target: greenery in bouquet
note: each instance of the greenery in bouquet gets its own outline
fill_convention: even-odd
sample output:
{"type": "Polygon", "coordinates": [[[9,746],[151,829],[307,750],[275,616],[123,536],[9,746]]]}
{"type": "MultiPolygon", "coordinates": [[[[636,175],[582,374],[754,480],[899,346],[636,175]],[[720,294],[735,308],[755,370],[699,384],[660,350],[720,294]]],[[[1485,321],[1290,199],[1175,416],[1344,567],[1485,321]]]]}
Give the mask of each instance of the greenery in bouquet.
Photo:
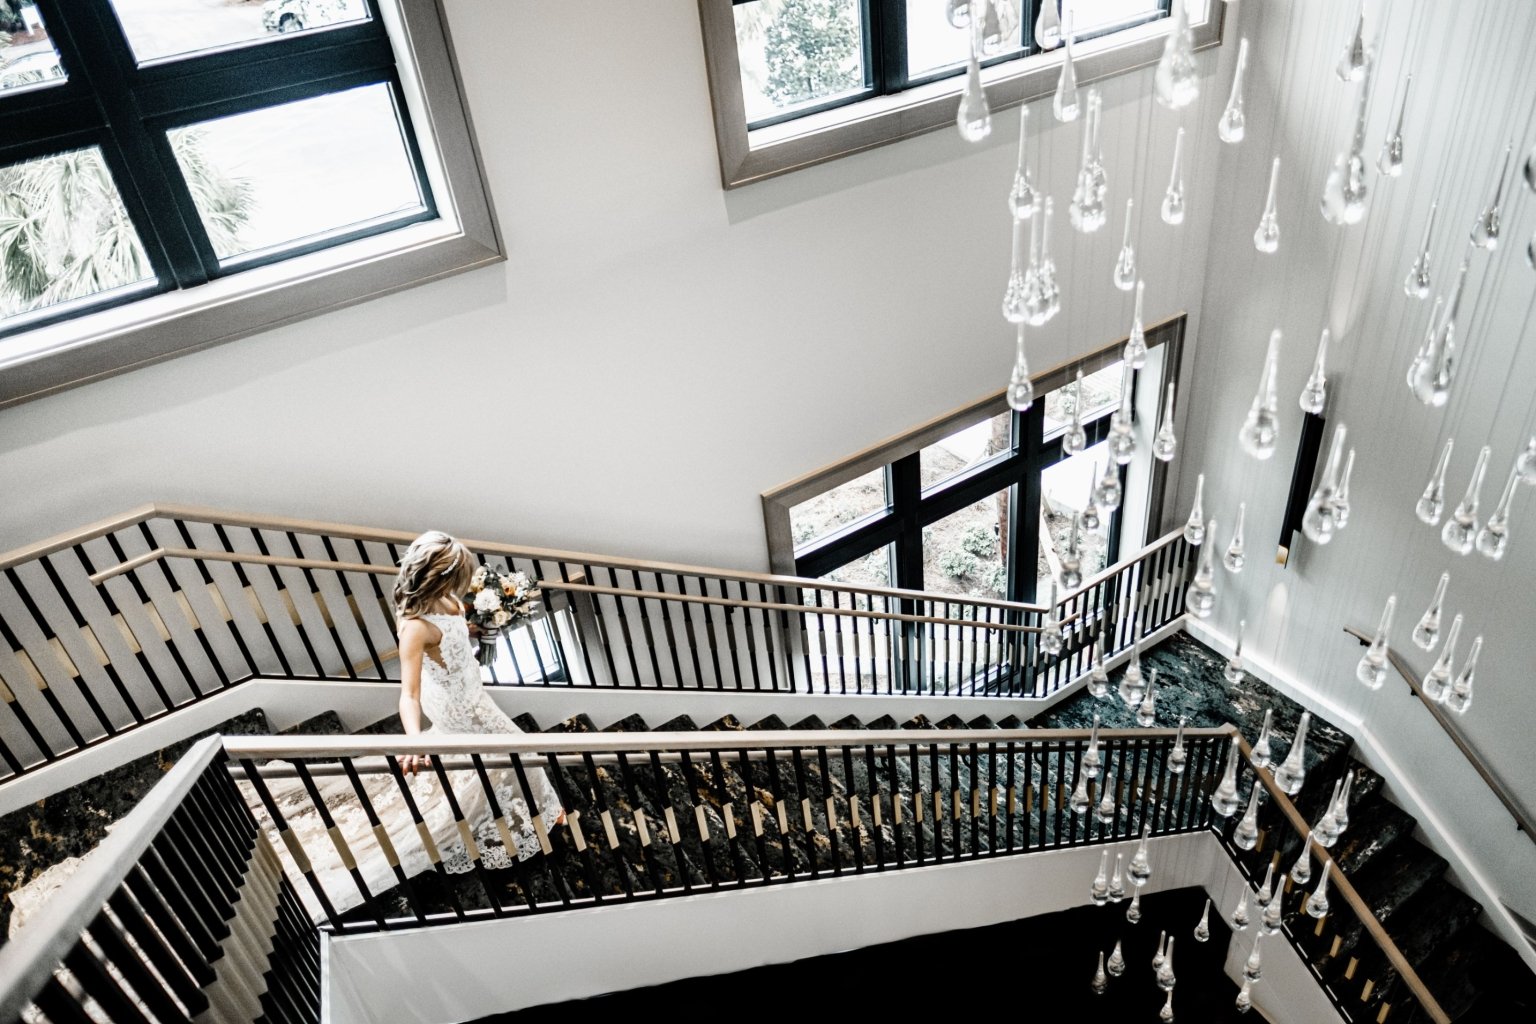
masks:
{"type": "Polygon", "coordinates": [[[480,664],[490,664],[495,655],[495,642],[502,629],[532,615],[541,596],[535,580],[523,572],[502,573],[483,564],[473,573],[466,602],[466,619],[480,630],[480,664]]]}

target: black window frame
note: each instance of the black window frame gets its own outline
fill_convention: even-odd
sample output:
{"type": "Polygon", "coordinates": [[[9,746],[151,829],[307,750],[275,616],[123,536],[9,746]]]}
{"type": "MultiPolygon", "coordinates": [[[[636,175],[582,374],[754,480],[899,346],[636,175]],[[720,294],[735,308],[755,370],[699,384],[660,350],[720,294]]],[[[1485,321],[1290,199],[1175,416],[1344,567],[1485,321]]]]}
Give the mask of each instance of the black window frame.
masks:
{"type": "Polygon", "coordinates": [[[154,58],[140,63],[109,0],[36,0],[41,18],[68,77],[56,84],[0,96],[0,117],[7,129],[0,143],[0,166],[93,147],[99,148],[154,275],[153,282],[44,307],[0,324],[0,339],[174,290],[183,289],[439,217],[438,208],[404,92],[395,52],[376,0],[361,0],[369,15],[365,21],[235,44],[223,49],[154,58]],[[378,83],[388,85],[422,201],[421,210],[222,261],[216,255],[169,142],[170,129],[378,83]]]}

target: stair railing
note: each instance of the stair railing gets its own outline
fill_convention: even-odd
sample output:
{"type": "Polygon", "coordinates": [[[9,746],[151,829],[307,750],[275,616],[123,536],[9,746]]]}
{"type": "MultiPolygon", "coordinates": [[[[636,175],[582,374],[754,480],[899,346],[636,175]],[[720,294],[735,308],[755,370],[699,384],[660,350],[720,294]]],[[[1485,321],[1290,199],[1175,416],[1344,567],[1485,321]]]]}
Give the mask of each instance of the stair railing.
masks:
{"type": "MultiPolygon", "coordinates": [[[[0,782],[123,733],[252,678],[388,680],[399,676],[388,581],[412,533],[167,506],[152,506],[0,557],[0,782]]],[[[477,542],[469,546],[496,568],[522,570],[544,582],[545,611],[503,635],[491,682],[500,685],[1044,697],[1082,678],[1099,639],[1108,658],[1180,618],[1192,549],[1175,532],[1098,575],[1057,602],[1065,646],[1055,657],[1041,651],[1042,606],[477,542]]]]}
{"type": "MultiPolygon", "coordinates": [[[[1316,841],[1310,825],[1267,769],[1254,766],[1250,744],[1239,735],[1240,783],[1262,786],[1268,798],[1256,848],[1246,851],[1232,840],[1243,811],[1226,820],[1213,818],[1213,826],[1230,856],[1256,890],[1267,867],[1274,864],[1274,885],[1281,890],[1283,933],[1346,1022],[1385,1024],[1389,1021],[1426,1019],[1437,1024],[1450,1024],[1450,1019],[1376,916],[1333,859],[1329,850],[1316,841]],[[1328,910],[1321,919],[1308,915],[1305,904],[1329,863],[1328,910]],[[1305,886],[1296,884],[1289,873],[1305,844],[1310,849],[1311,878],[1305,886]]],[[[1264,930],[1261,907],[1255,902],[1249,907],[1250,929],[1234,934],[1234,943],[1253,943],[1255,933],[1264,930]]]]}
{"type": "Polygon", "coordinates": [[[214,1019],[319,1021],[319,936],[225,768],[225,756],[218,737],[207,737],[188,751],[7,945],[0,946],[0,1021],[24,1020],[33,1007],[53,1022],[105,1019],[116,1020],[189,1020],[209,1012],[214,1019]]]}

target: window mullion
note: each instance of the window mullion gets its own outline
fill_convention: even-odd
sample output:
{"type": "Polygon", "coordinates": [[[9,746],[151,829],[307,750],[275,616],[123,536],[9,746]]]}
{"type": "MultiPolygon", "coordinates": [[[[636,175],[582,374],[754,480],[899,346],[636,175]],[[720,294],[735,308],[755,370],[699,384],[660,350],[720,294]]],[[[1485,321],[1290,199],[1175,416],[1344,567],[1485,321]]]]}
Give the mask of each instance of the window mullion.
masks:
{"type": "Polygon", "coordinates": [[[899,92],[907,87],[908,75],[906,0],[866,0],[875,18],[871,32],[878,54],[876,63],[877,75],[874,83],[877,93],[884,94],[899,92]]]}

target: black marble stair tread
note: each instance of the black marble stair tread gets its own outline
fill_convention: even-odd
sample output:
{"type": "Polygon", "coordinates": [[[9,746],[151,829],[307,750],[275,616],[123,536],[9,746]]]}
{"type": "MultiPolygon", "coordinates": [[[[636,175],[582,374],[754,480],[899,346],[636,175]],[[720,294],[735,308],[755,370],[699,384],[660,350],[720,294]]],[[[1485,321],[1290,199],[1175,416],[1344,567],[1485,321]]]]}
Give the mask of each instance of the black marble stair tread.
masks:
{"type": "Polygon", "coordinates": [[[866,728],[872,730],[892,730],[898,727],[894,719],[889,715],[882,715],[866,723],[866,728]]]}
{"type": "Polygon", "coordinates": [[[1374,859],[1370,867],[1359,877],[1352,879],[1357,891],[1373,914],[1386,925],[1397,910],[1424,886],[1444,873],[1448,863],[1441,857],[1412,839],[1397,842],[1381,856],[1374,859]]]}
{"type": "Polygon", "coordinates": [[[646,720],[638,714],[631,714],[605,727],[604,732],[646,732],[650,730],[646,720]]]}
{"type": "Polygon", "coordinates": [[[812,715],[801,719],[791,726],[791,731],[823,731],[828,728],[823,721],[818,716],[812,715]]]}
{"type": "Polygon", "coordinates": [[[1350,826],[1331,851],[1339,867],[1351,880],[1367,869],[1371,862],[1401,839],[1411,835],[1416,826],[1416,820],[1384,799],[1374,799],[1362,806],[1352,806],[1350,826]]]}
{"type": "Polygon", "coordinates": [[[989,716],[985,715],[980,715],[966,724],[966,728],[977,730],[984,730],[998,729],[1001,727],[993,722],[989,716]]]}
{"type": "Polygon", "coordinates": [[[377,735],[401,735],[406,733],[398,712],[385,718],[370,724],[358,730],[358,734],[377,735]]]}
{"type": "Polygon", "coordinates": [[[513,722],[522,732],[529,733],[535,733],[544,731],[533,717],[527,713],[522,713],[512,717],[513,722]]]}
{"type": "Polygon", "coordinates": [[[861,720],[856,716],[850,714],[832,723],[831,729],[836,730],[862,730],[864,726],[861,720]]]}
{"type": "Polygon", "coordinates": [[[777,714],[771,714],[753,724],[750,728],[753,731],[785,731],[789,728],[777,714]]]}
{"type": "Polygon", "coordinates": [[[333,710],[327,710],[280,731],[277,735],[290,736],[330,736],[347,734],[349,732],[344,727],[337,712],[333,710]]]}
{"type": "Polygon", "coordinates": [[[1349,767],[1356,774],[1351,788],[1350,797],[1351,814],[1355,807],[1364,805],[1379,795],[1386,800],[1384,791],[1385,783],[1383,776],[1357,760],[1352,759],[1349,767]]]}
{"type": "Polygon", "coordinates": [[[551,733],[596,733],[600,731],[587,714],[581,713],[557,723],[547,731],[551,733]]]}
{"type": "Polygon", "coordinates": [[[698,731],[698,728],[691,716],[684,714],[675,717],[657,726],[656,731],[661,732],[683,732],[698,731]]]}
{"type": "MultiPolygon", "coordinates": [[[[1436,952],[1417,970],[1422,980],[1441,1006],[1453,1020],[1459,1020],[1476,1003],[1490,995],[1498,996],[1485,980],[1477,977],[1480,964],[1490,957],[1497,956],[1497,949],[1506,947],[1482,928],[1474,926],[1466,929],[1436,952]]],[[[1507,1022],[1521,1017],[1504,1017],[1507,1022]]],[[[1532,1019],[1528,1013],[1523,1019],[1532,1019]]]]}
{"type": "Polygon", "coordinates": [[[1459,932],[1473,924],[1482,911],[1482,906],[1442,878],[1437,877],[1426,884],[1385,923],[1387,932],[1411,964],[1418,965],[1459,932]]]}
{"type": "Polygon", "coordinates": [[[950,730],[963,729],[967,728],[966,722],[957,715],[952,714],[945,717],[935,724],[934,728],[950,730]]]}

